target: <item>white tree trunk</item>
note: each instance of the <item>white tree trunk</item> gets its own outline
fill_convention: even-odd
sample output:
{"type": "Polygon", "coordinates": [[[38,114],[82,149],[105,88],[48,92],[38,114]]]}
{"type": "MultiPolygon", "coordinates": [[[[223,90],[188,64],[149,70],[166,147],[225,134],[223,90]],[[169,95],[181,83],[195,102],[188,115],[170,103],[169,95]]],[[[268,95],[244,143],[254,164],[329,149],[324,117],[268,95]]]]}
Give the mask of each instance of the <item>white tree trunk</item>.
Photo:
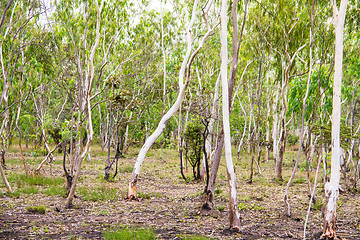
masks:
{"type": "Polygon", "coordinates": [[[228,178],[229,188],[229,213],[230,227],[240,231],[240,217],[237,204],[237,200],[236,177],[234,167],[232,159],[231,146],[230,125],[229,118],[229,91],[227,75],[228,52],[227,47],[227,0],[222,0],[221,9],[221,30],[220,34],[221,42],[221,69],[222,91],[223,96],[222,97],[223,124],[224,134],[225,155],[228,178]]]}
{"type": "Polygon", "coordinates": [[[279,140],[279,135],[278,120],[279,122],[278,116],[278,112],[277,107],[278,109],[279,95],[279,91],[280,87],[278,82],[276,89],[276,93],[275,100],[273,104],[273,125],[272,130],[273,148],[273,155],[275,163],[276,163],[277,160],[279,155],[279,144],[278,146],[279,140]]]}
{"type": "Polygon", "coordinates": [[[342,0],[340,6],[340,10],[337,9],[336,2],[337,1],[333,0],[333,13],[335,32],[335,59],[333,93],[332,127],[332,145],[331,168],[331,173],[330,182],[326,183],[325,185],[326,203],[324,215],[324,227],[323,238],[336,238],[336,204],[339,193],[340,173],[340,159],[341,155],[340,140],[340,128],[341,106],[341,84],[342,80],[343,44],[343,36],[344,26],[347,4],[348,0],[342,0]]]}

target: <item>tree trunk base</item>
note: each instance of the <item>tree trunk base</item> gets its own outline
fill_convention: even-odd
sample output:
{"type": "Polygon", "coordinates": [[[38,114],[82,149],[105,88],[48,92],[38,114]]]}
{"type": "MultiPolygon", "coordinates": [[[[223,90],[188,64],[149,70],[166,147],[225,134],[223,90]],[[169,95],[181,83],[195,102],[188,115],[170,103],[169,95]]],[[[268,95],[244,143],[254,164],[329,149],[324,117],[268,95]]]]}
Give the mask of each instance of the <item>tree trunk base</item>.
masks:
{"type": "Polygon", "coordinates": [[[131,182],[130,180],[128,194],[126,198],[126,200],[138,200],[136,186],[137,179],[137,175],[136,174],[134,178],[131,182]]]}
{"type": "Polygon", "coordinates": [[[215,205],[213,200],[213,196],[214,196],[212,192],[210,191],[212,190],[208,190],[205,197],[205,201],[201,208],[201,210],[210,211],[214,209],[214,205],[215,205]]]}

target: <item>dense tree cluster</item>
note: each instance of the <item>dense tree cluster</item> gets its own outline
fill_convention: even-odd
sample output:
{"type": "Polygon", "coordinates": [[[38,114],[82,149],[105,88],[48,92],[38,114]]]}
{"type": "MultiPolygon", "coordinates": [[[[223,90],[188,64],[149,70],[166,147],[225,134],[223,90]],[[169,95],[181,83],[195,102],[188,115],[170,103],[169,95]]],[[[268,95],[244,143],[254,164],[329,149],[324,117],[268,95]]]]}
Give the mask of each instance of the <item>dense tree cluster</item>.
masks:
{"type": "MultiPolygon", "coordinates": [[[[306,171],[311,171],[312,162],[322,164],[324,183],[328,181],[330,172],[337,160],[347,189],[357,191],[359,178],[360,110],[360,61],[359,0],[341,1],[341,5],[335,1],[246,1],[225,1],[211,0],[181,1],[158,1],[160,9],[153,7],[154,2],[131,0],[84,1],[64,0],[45,1],[29,0],[9,0],[0,2],[1,15],[0,30],[1,95],[0,106],[0,140],[3,151],[16,142],[22,155],[23,146],[33,142],[36,149],[47,156],[39,167],[30,166],[23,160],[25,173],[38,172],[44,162],[53,162],[53,152],[58,149],[64,153],[64,169],[68,183],[67,208],[71,205],[83,160],[91,160],[91,144],[95,142],[108,151],[108,159],[105,165],[105,178],[109,179],[110,171],[121,155],[125,155],[130,146],[142,146],[129,186],[129,199],[136,198],[136,181],[147,151],[151,147],[174,148],[179,150],[182,170],[186,160],[192,165],[195,179],[205,178],[207,201],[203,207],[210,210],[214,203],[214,195],[217,167],[224,145],[227,157],[228,175],[232,175],[232,166],[230,142],[238,151],[245,150],[252,156],[251,174],[256,165],[260,171],[261,157],[266,163],[271,155],[275,161],[274,178],[283,181],[282,170],[284,153],[289,144],[299,146],[294,172],[286,188],[285,199],[289,216],[291,214],[288,192],[301,157],[306,160],[306,171]],[[338,149],[333,144],[335,115],[339,125],[338,149]],[[341,63],[337,55],[339,34],[343,34],[341,63]],[[334,151],[339,155],[330,163],[327,156],[334,151]],[[337,90],[336,81],[343,82],[337,90]],[[341,21],[346,21],[340,30],[341,21]],[[333,102],[338,101],[338,110],[333,102]]],[[[335,227],[326,224],[323,237],[336,236],[335,227]]],[[[232,226],[236,228],[238,223],[230,219],[232,226]]],[[[5,162],[0,169],[4,177],[5,162]]],[[[236,185],[229,180],[230,187],[236,189],[236,185]]]]}

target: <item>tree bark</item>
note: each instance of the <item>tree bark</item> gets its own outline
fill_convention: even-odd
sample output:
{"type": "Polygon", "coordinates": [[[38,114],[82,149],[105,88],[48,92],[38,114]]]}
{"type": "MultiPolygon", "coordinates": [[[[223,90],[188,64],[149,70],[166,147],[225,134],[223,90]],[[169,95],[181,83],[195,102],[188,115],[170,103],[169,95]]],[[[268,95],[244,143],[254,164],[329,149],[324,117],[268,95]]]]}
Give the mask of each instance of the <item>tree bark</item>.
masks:
{"type": "Polygon", "coordinates": [[[336,238],[336,213],[337,199],[339,194],[340,172],[340,159],[341,155],[340,140],[340,129],[341,107],[341,84],[342,80],[343,46],[343,35],[346,11],[348,0],[341,0],[339,11],[334,0],[333,1],[333,13],[335,32],[335,66],[333,90],[333,99],[332,122],[332,135],[331,133],[332,140],[331,173],[330,182],[325,183],[325,190],[326,202],[324,214],[324,226],[322,238],[325,239],[336,238]]]}

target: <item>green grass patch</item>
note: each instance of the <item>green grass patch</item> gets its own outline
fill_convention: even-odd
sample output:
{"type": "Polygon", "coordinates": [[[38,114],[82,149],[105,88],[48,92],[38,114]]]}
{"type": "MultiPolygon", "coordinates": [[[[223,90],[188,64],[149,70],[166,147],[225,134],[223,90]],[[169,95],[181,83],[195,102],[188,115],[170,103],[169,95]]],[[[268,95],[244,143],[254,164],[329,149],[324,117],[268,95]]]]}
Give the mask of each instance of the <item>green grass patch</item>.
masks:
{"type": "Polygon", "coordinates": [[[135,229],[126,228],[122,229],[114,229],[107,231],[103,233],[103,236],[105,240],[115,240],[119,239],[124,240],[155,240],[155,236],[153,230],[149,229],[135,229]]]}
{"type": "Polygon", "coordinates": [[[119,166],[118,171],[120,173],[132,173],[133,169],[133,166],[121,166],[123,167],[119,166]]]}
{"type": "Polygon", "coordinates": [[[8,180],[10,182],[12,182],[16,184],[21,187],[22,186],[25,184],[27,184],[31,186],[37,185],[40,186],[56,186],[60,185],[64,183],[64,178],[58,177],[53,178],[49,177],[41,176],[27,176],[24,174],[10,174],[8,180]]]}
{"type": "Polygon", "coordinates": [[[25,187],[21,187],[17,189],[12,193],[10,193],[10,196],[16,197],[20,197],[21,195],[25,195],[36,194],[40,193],[40,190],[34,186],[23,186],[25,187]]]}
{"type": "Polygon", "coordinates": [[[118,198],[119,197],[118,190],[119,189],[109,188],[105,186],[101,186],[99,187],[94,188],[86,187],[79,187],[78,191],[81,196],[83,200],[92,201],[97,201],[114,200],[118,198]]]}
{"type": "Polygon", "coordinates": [[[66,197],[66,192],[65,187],[53,186],[50,187],[43,190],[42,189],[42,193],[43,193],[48,196],[54,196],[59,195],[63,197],[66,197]]]}
{"type": "Polygon", "coordinates": [[[139,198],[148,199],[153,198],[151,197],[157,198],[161,198],[164,196],[160,193],[150,193],[152,192],[148,193],[139,192],[137,193],[139,198]]]}
{"type": "Polygon", "coordinates": [[[298,184],[300,184],[305,183],[306,179],[304,178],[300,178],[293,180],[293,183],[298,184]]]}
{"type": "Polygon", "coordinates": [[[46,207],[41,205],[39,206],[30,206],[26,208],[27,211],[33,213],[45,214],[46,210],[46,207]]]}
{"type": "Polygon", "coordinates": [[[238,206],[239,210],[262,210],[267,208],[263,207],[262,207],[255,204],[239,203],[238,206]]]}

